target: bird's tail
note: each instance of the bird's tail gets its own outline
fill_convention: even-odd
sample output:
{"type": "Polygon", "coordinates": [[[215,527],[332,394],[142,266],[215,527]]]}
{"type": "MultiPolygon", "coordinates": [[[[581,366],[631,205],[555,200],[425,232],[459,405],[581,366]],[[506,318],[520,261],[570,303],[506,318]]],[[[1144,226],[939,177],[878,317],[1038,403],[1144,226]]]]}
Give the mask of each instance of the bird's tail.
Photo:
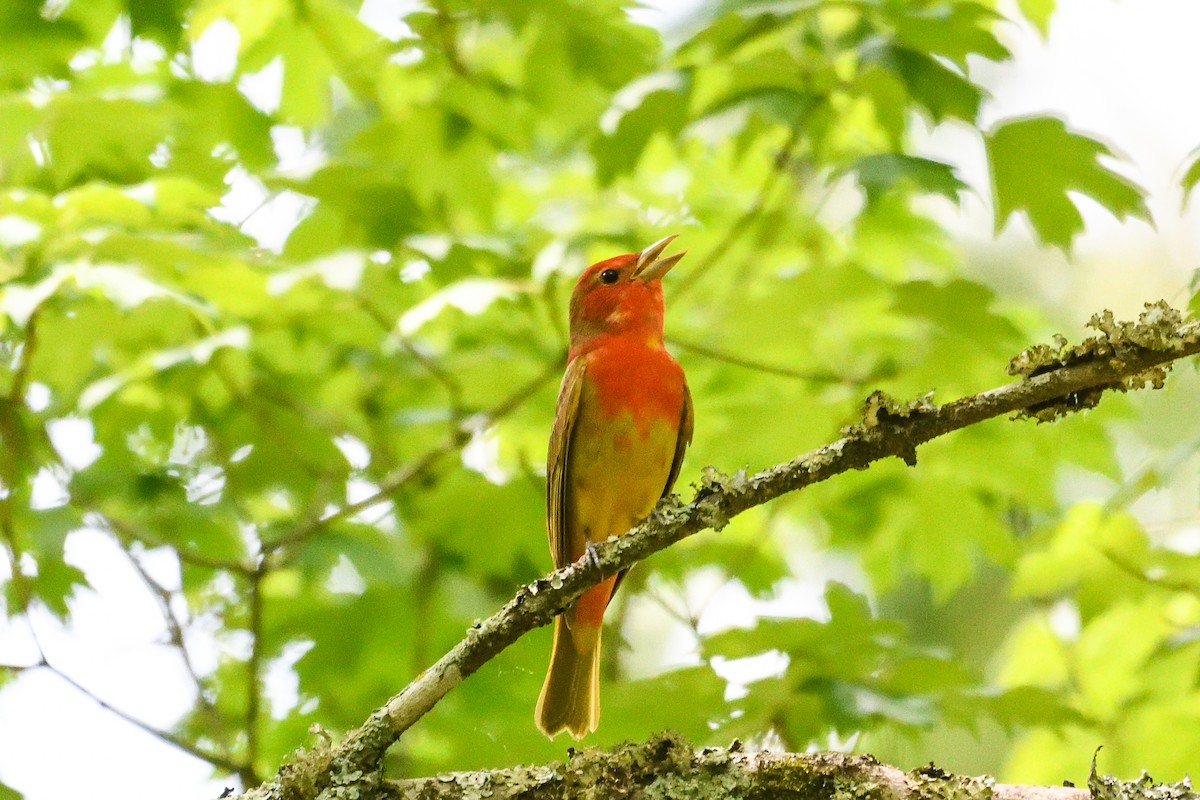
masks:
{"type": "Polygon", "coordinates": [[[555,619],[553,647],[549,668],[535,711],[536,724],[548,736],[553,736],[566,728],[576,740],[595,730],[599,719],[599,661],[601,626],[588,624],[576,618],[574,626],[569,626],[562,615],[555,619]]]}

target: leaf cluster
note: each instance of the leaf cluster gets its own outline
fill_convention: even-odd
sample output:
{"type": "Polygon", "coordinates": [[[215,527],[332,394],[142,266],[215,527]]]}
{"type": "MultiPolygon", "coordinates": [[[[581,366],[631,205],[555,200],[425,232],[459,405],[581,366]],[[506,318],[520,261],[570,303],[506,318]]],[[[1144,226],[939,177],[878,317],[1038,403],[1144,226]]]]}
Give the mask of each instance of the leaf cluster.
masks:
{"type": "MultiPolygon", "coordinates": [[[[1112,149],[1050,115],[980,124],[987,96],[973,65],[1009,60],[1000,11],[976,0],[731,1],[699,6],[679,31],[664,37],[618,1],[438,2],[382,12],[349,0],[113,0],[46,4],[21,0],[0,8],[0,534],[7,561],[3,610],[20,625],[44,608],[66,625],[91,595],[89,565],[71,560],[72,537],[99,530],[160,599],[170,646],[194,685],[191,710],[162,735],[248,782],[269,774],[314,726],[349,729],[549,562],[543,535],[543,452],[563,351],[565,294],[582,265],[678,231],[691,252],[668,286],[669,344],[687,371],[699,423],[680,485],[699,480],[701,464],[764,466],[835,437],[869,391],[950,397],[998,384],[1003,364],[1047,323],[978,279],[936,214],[972,191],[990,194],[998,228],[1024,213],[1038,242],[1067,249],[1082,229],[1081,195],[1120,217],[1148,218],[1144,191],[1112,166],[1112,149]],[[913,130],[946,123],[977,134],[989,160],[990,186],[967,186],[956,166],[916,151],[913,130]],[[266,691],[280,672],[295,676],[294,697],[266,691]],[[166,581],[142,569],[164,553],[175,567],[166,581]]],[[[883,749],[952,726],[984,736],[1018,776],[1064,769],[1103,732],[1121,764],[1156,762],[1169,774],[1200,742],[1153,733],[1200,723],[1195,687],[1196,557],[1152,537],[1124,510],[1070,505],[1055,489],[1064,473],[1122,480],[1109,413],[1031,429],[985,423],[921,449],[919,471],[889,463],[738,518],[720,537],[685,542],[632,573],[610,615],[600,743],[671,727],[700,742],[777,737],[793,750],[863,735],[883,749]],[[755,680],[746,659],[766,653],[781,667],[755,680]],[[1079,616],[1074,634],[1055,626],[1066,608],[1079,616]]],[[[529,720],[549,641],[532,635],[454,692],[394,750],[394,772],[417,775],[554,757],[529,720]]],[[[1044,32],[1054,3],[1021,2],[1020,11],[1044,32]]],[[[1152,477],[1163,486],[1195,448],[1152,477]]]]}

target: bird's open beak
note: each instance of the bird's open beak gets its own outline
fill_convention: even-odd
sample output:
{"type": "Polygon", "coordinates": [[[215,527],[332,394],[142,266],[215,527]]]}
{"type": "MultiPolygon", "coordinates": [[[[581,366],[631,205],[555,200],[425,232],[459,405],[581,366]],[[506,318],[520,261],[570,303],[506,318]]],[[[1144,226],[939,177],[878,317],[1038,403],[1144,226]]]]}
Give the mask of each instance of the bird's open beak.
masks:
{"type": "Polygon", "coordinates": [[[677,234],[671,234],[646,247],[639,255],[633,275],[637,280],[646,281],[661,278],[685,255],[687,251],[682,251],[676,254],[663,258],[658,258],[672,241],[677,238],[677,234]]]}

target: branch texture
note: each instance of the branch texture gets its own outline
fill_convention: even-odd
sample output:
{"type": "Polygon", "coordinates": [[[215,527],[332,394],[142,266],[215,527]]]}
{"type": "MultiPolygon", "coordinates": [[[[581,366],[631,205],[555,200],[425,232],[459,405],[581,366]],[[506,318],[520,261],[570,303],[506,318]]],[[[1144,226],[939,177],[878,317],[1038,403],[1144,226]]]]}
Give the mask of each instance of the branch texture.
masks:
{"type": "Polygon", "coordinates": [[[1040,345],[1023,351],[1008,365],[1009,374],[1022,376],[1017,382],[938,406],[927,396],[903,404],[877,391],[866,400],[862,422],[844,430],[842,439],[753,475],[727,475],[706,467],[694,498],[684,505],[675,495],[662,500],[651,516],[628,533],[598,545],[594,563],[586,558],[522,588],[503,609],[471,627],[465,638],[335,747],[300,756],[294,764],[284,766],[275,780],[250,793],[251,797],[335,797],[352,785],[367,795],[380,792],[379,764],[387,748],[459,683],[527,632],[548,622],[591,586],[682,539],[709,528],[720,530],[732,517],[782,495],[894,455],[915,466],[917,448],[932,439],[991,418],[1011,413],[1044,421],[1096,405],[1105,391],[1162,387],[1171,361],[1200,353],[1200,322],[1185,321],[1181,313],[1162,302],[1148,306],[1137,322],[1115,322],[1110,312],[1095,316],[1089,324],[1099,332],[1075,347],[1060,338],[1054,346],[1040,345]]]}
{"type": "Polygon", "coordinates": [[[665,731],[642,743],[626,743],[609,750],[571,750],[567,761],[495,770],[439,774],[435,777],[382,782],[376,790],[360,795],[361,800],[464,800],[476,798],[520,798],[524,800],[620,799],[691,800],[737,798],[748,800],[1092,800],[1200,800],[1187,781],[1174,784],[1157,784],[1147,775],[1130,782],[1097,775],[1094,762],[1086,788],[1002,784],[987,776],[971,777],[953,775],[932,764],[907,772],[879,762],[872,756],[841,753],[795,753],[745,752],[737,740],[728,748],[706,748],[699,751],[677,734],[665,731]]]}

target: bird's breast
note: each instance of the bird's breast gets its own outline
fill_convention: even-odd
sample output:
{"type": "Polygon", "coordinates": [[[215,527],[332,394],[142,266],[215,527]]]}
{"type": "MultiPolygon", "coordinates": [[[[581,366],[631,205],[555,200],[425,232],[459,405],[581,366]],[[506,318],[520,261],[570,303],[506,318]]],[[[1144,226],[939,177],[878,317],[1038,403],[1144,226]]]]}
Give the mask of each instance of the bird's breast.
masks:
{"type": "Polygon", "coordinates": [[[588,352],[583,401],[602,417],[615,421],[627,416],[633,423],[629,436],[647,437],[654,421],[664,421],[677,430],[683,407],[685,391],[685,380],[681,367],[662,346],[651,346],[639,341],[631,342],[618,340],[588,352]]]}

